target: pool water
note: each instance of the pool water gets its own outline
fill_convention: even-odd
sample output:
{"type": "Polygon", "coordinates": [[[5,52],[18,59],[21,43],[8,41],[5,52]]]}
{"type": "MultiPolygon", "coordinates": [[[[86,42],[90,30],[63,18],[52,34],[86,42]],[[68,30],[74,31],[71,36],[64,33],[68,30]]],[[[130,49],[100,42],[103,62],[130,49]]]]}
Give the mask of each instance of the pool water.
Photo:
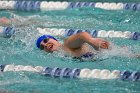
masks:
{"type": "MultiPolygon", "coordinates": [[[[36,28],[39,27],[46,28],[44,27],[53,28],[60,28],[71,29],[69,28],[78,29],[97,29],[121,31],[129,31],[133,32],[135,31],[139,32],[140,26],[140,11],[122,10],[113,11],[107,10],[88,8],[70,9],[60,11],[56,11],[34,12],[30,12],[12,11],[6,10],[0,11],[0,17],[5,16],[9,18],[13,17],[16,19],[21,20],[21,26],[15,26],[18,24],[14,23],[13,24],[17,29],[15,35],[10,38],[4,38],[0,37],[0,60],[1,58],[0,64],[4,64],[27,65],[38,66],[58,67],[62,68],[66,67],[73,68],[81,68],[98,69],[119,70],[140,71],[139,63],[140,59],[134,58],[130,58],[125,55],[119,55],[120,51],[116,56],[115,53],[108,54],[103,56],[107,57],[103,60],[92,61],[88,60],[84,61],[74,60],[71,58],[66,58],[61,55],[55,54],[48,54],[36,48],[35,43],[36,38],[40,35],[36,28]],[[30,23],[32,19],[35,23],[30,23]],[[30,25],[24,25],[28,23],[30,25]]],[[[0,90],[4,92],[5,91],[11,93],[11,92],[20,93],[63,93],[114,93],[140,93],[140,87],[139,89],[140,83],[138,82],[127,81],[117,80],[112,80],[90,79],[72,79],[66,78],[62,79],[58,78],[46,77],[37,73],[27,72],[5,72],[0,74],[0,90]]],[[[117,46],[121,46],[126,45],[132,52],[136,53],[140,53],[140,47],[139,41],[117,38],[104,38],[114,43],[117,46]]],[[[58,38],[62,41],[64,39],[58,38]]]]}

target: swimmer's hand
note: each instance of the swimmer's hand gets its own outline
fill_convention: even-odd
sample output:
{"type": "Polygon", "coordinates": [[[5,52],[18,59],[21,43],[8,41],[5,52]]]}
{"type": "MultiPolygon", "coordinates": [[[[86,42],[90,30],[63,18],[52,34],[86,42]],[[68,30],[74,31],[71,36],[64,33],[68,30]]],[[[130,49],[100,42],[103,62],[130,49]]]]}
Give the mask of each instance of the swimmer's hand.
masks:
{"type": "Polygon", "coordinates": [[[104,49],[108,49],[109,47],[109,42],[103,39],[99,38],[93,38],[94,46],[99,49],[100,48],[104,49]]]}

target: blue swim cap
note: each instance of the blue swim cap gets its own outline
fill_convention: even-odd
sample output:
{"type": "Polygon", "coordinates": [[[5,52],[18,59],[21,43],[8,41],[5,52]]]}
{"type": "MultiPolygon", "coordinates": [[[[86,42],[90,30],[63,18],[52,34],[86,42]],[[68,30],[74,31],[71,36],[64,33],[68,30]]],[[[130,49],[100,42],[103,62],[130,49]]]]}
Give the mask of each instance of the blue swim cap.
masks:
{"type": "Polygon", "coordinates": [[[47,38],[51,38],[57,41],[57,39],[52,36],[48,35],[43,35],[39,37],[36,42],[36,46],[39,48],[40,48],[40,44],[42,41],[43,40],[47,38]]]}

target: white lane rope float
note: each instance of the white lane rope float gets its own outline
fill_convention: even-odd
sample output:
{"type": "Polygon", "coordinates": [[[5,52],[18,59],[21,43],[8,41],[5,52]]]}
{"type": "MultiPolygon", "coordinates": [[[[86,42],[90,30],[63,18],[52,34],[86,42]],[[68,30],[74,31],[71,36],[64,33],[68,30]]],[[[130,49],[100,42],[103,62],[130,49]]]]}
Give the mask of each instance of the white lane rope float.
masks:
{"type": "Polygon", "coordinates": [[[52,68],[50,67],[34,66],[27,65],[27,66],[20,65],[16,65],[10,64],[12,65],[0,65],[0,72],[5,72],[12,71],[16,72],[18,71],[22,71],[26,72],[26,71],[30,72],[34,72],[39,73],[45,76],[57,77],[62,78],[81,78],[98,79],[116,79],[127,80],[136,81],[140,81],[140,72],[138,71],[123,71],[115,70],[111,71],[106,69],[101,70],[99,69],[90,69],[86,68],[82,69],[74,68],[75,69],[67,68],[62,68],[56,67],[52,68]]]}
{"type": "Polygon", "coordinates": [[[113,3],[103,2],[105,3],[99,2],[94,3],[96,2],[62,2],[56,1],[58,2],[50,1],[0,1],[0,9],[11,9],[23,11],[29,11],[36,10],[34,11],[42,10],[40,11],[55,10],[62,10],[75,8],[88,7],[99,8],[109,10],[124,10],[122,9],[131,10],[135,10],[139,11],[140,9],[140,3],[120,3],[122,2],[118,3],[113,3]]]}

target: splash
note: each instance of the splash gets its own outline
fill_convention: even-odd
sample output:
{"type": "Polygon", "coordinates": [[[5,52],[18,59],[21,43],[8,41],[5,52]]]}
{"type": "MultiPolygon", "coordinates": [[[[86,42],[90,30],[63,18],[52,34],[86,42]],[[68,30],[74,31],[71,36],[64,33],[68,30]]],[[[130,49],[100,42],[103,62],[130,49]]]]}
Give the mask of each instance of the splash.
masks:
{"type": "MultiPolygon", "coordinates": [[[[112,43],[110,46],[110,49],[106,50],[105,49],[101,49],[100,53],[99,51],[98,57],[101,56],[102,58],[106,58],[117,57],[132,58],[135,58],[136,53],[132,51],[134,50],[131,49],[132,45],[131,47],[127,46],[118,46],[112,43]]],[[[135,48],[136,50],[136,45],[135,48]]],[[[137,46],[137,48],[138,48],[138,47],[137,46]]]]}

